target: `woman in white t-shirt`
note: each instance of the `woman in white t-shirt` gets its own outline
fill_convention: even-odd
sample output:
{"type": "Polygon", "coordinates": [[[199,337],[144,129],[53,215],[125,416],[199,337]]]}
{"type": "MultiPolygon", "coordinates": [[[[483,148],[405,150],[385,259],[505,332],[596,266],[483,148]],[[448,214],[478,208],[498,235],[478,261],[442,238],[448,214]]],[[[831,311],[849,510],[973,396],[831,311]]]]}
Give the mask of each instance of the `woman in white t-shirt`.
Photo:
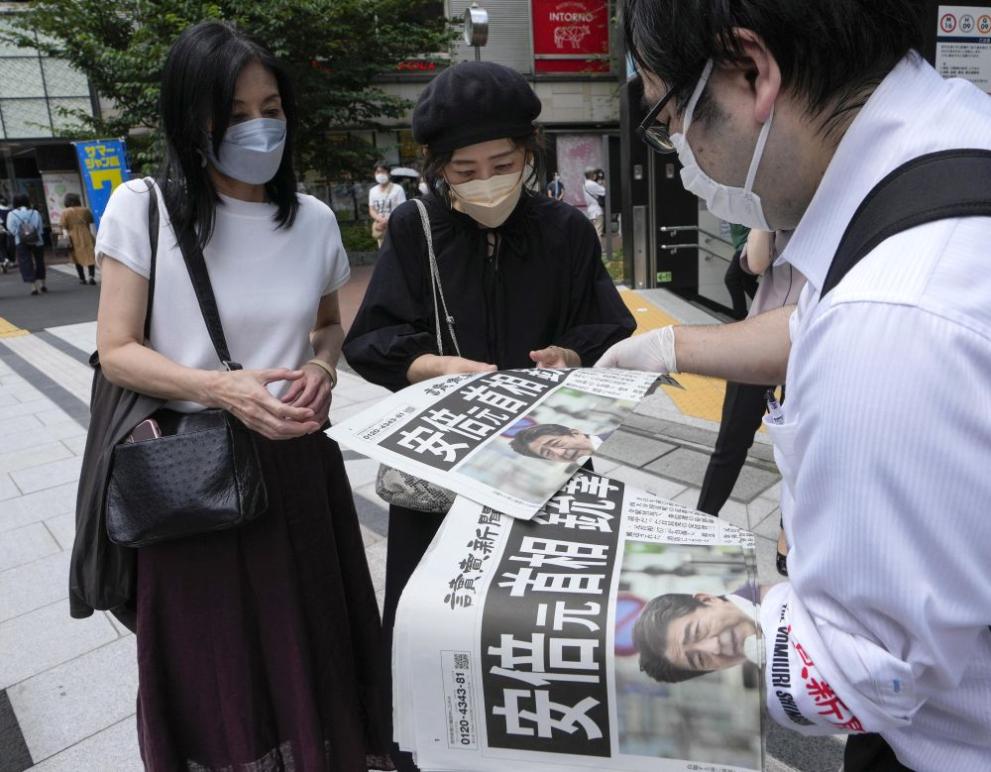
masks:
{"type": "Polygon", "coordinates": [[[376,185],[370,188],[368,210],[372,221],[371,232],[381,248],[390,215],[398,206],[406,201],[406,196],[403,188],[399,185],[390,181],[390,168],[383,164],[378,164],[373,171],[376,185]]]}
{"type": "Polygon", "coordinates": [[[104,214],[95,248],[104,273],[97,330],[100,360],[107,379],[129,389],[167,400],[166,408],[188,414],[209,407],[227,410],[253,431],[268,494],[269,508],[258,519],[231,530],[168,541],[137,549],[136,623],[139,678],[138,733],[146,768],[360,770],[386,764],[377,664],[381,628],[354,506],[339,447],[324,435],[342,337],[337,291],[349,279],[349,265],[332,210],[310,196],[298,194],[291,156],[297,115],[291,83],[273,56],[227,23],[205,22],[186,30],[173,46],[164,69],[161,102],[167,156],[160,189],[158,244],[150,336],[142,338],[150,264],[148,192],[144,181],[121,185],[114,193],[104,214]],[[232,357],[245,365],[239,372],[221,371],[174,234],[196,232],[204,254],[232,357]]]}

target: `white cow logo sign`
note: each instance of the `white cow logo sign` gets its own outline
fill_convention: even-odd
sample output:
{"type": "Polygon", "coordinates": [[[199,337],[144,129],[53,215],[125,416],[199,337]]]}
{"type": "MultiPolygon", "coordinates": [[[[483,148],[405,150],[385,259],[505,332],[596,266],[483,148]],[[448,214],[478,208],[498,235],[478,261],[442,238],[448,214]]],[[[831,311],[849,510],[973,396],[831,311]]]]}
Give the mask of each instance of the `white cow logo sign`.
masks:
{"type": "Polygon", "coordinates": [[[589,25],[572,25],[568,26],[557,27],[554,31],[554,39],[555,47],[559,49],[564,47],[564,43],[569,43],[573,50],[577,50],[586,36],[592,34],[589,25]]]}

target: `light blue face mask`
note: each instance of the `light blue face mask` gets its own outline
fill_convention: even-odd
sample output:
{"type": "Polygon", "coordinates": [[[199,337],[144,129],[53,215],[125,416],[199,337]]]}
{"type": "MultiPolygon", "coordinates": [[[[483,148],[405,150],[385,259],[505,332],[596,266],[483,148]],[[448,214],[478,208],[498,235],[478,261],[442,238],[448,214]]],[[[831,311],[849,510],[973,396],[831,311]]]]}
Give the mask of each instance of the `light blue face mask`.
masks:
{"type": "Polygon", "coordinates": [[[287,130],[285,121],[276,119],[260,118],[246,121],[230,126],[226,132],[220,146],[218,157],[213,152],[212,142],[207,143],[208,158],[220,172],[233,179],[250,184],[265,184],[274,177],[282,161],[287,130]]]}

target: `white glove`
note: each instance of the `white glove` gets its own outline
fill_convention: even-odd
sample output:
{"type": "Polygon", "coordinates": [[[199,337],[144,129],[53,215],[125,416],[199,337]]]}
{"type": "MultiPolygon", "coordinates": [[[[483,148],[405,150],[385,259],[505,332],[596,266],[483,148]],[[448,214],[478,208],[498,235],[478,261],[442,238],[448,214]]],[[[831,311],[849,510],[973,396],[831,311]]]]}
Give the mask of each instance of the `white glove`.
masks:
{"type": "Polygon", "coordinates": [[[617,368],[646,371],[664,374],[677,372],[674,327],[670,325],[622,341],[614,345],[596,362],[595,367],[617,368]]]}

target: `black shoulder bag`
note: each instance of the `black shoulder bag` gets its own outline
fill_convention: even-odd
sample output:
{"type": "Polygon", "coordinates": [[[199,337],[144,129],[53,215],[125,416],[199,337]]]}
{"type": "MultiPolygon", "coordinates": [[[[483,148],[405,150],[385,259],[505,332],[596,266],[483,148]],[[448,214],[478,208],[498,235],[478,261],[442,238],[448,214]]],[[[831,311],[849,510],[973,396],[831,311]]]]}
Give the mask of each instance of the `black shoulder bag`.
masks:
{"type": "MultiPolygon", "coordinates": [[[[97,352],[93,352],[89,361],[94,370],[90,399],[91,412],[77,492],[76,511],[76,528],[70,564],[69,591],[71,616],[78,618],[89,617],[95,609],[112,611],[129,629],[134,630],[135,551],[109,542],[106,524],[106,498],[114,449],[130,434],[134,427],[151,416],[165,404],[164,400],[135,392],[111,382],[103,374],[97,352]]],[[[148,192],[148,222],[151,256],[144,335],[148,339],[154,295],[159,225],[157,197],[148,192]]],[[[150,179],[145,182],[151,188],[150,179]]]]}
{"type": "MultiPolygon", "coordinates": [[[[164,433],[161,437],[135,442],[121,442],[114,447],[106,500],[106,525],[111,542],[131,548],[235,527],[261,515],[268,507],[266,490],[252,433],[236,418],[224,410],[210,410],[189,414],[160,410],[153,415],[164,433]]],[[[191,232],[177,237],[208,332],[221,364],[228,370],[242,369],[230,356],[203,254],[191,232]]],[[[149,313],[145,329],[151,324],[149,313]]]]}
{"type": "Polygon", "coordinates": [[[878,183],[861,204],[848,225],[832,262],[821,290],[821,298],[832,290],[860,260],[888,238],[916,226],[939,220],[976,216],[991,217],[991,151],[976,149],[954,149],[920,156],[897,168],[878,183]]]}

